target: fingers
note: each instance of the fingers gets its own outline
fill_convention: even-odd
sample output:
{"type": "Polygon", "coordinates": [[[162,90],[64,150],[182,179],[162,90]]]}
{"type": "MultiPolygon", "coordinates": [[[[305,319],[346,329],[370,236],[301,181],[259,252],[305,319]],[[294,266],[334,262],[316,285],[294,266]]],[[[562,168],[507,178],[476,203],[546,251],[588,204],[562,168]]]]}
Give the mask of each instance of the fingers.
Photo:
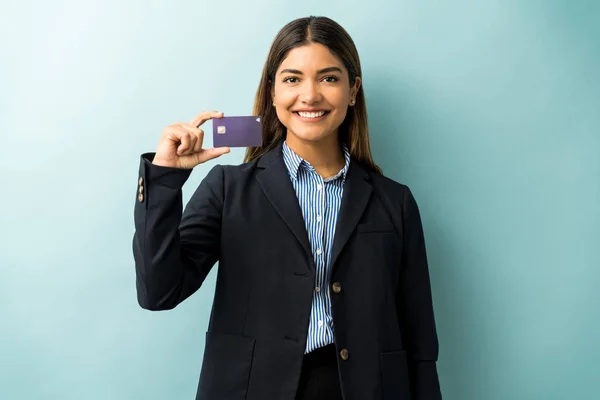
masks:
{"type": "Polygon", "coordinates": [[[177,156],[188,154],[192,151],[197,139],[196,133],[192,132],[187,128],[180,123],[170,125],[165,131],[166,136],[173,144],[176,149],[177,156]]]}
{"type": "Polygon", "coordinates": [[[179,156],[183,155],[188,154],[193,147],[193,146],[190,133],[184,132],[180,137],[180,143],[178,147],[177,148],[177,155],[179,156]]]}
{"type": "Polygon", "coordinates": [[[223,117],[223,113],[222,112],[212,111],[205,111],[207,112],[202,112],[189,122],[189,124],[195,127],[198,127],[208,120],[215,118],[219,118],[223,117]]]}
{"type": "Polygon", "coordinates": [[[189,142],[186,142],[184,147],[183,139],[180,147],[178,147],[178,155],[185,155],[194,153],[202,151],[202,147],[204,135],[204,131],[203,130],[189,124],[179,123],[178,128],[186,134],[181,137],[189,138],[189,142]]]}
{"type": "Polygon", "coordinates": [[[198,116],[188,123],[179,122],[168,126],[163,130],[163,134],[156,151],[154,162],[166,166],[190,169],[201,163],[216,158],[231,151],[228,147],[209,149],[205,150],[202,148],[204,136],[204,131],[198,128],[200,125],[210,119],[223,117],[223,113],[213,111],[201,112],[198,116]]]}
{"type": "Polygon", "coordinates": [[[184,156],[192,154],[195,154],[199,163],[202,163],[230,152],[230,147],[223,147],[208,149],[202,149],[204,135],[204,131],[189,124],[182,123],[178,123],[170,126],[170,133],[178,140],[177,153],[178,156],[184,156]]]}

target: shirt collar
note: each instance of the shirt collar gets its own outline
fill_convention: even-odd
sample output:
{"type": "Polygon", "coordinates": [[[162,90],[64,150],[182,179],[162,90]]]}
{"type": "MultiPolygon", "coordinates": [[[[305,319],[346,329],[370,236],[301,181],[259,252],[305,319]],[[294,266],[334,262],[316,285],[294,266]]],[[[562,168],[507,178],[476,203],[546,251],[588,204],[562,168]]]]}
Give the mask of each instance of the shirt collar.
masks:
{"type": "MultiPolygon", "coordinates": [[[[298,173],[301,166],[304,166],[312,168],[309,163],[302,158],[298,155],[289,147],[285,141],[284,142],[282,148],[283,155],[284,161],[290,175],[293,179],[297,179],[298,173]]],[[[348,148],[346,144],[342,144],[342,148],[344,155],[345,160],[345,164],[341,171],[330,179],[335,179],[342,176],[345,182],[347,174],[349,167],[351,157],[348,148]]]]}

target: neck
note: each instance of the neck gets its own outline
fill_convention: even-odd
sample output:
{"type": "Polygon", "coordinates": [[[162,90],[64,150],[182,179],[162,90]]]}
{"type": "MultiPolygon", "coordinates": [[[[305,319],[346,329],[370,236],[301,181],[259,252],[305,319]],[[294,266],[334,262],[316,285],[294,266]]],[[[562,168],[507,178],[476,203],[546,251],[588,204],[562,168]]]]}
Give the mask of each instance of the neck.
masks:
{"type": "Polygon", "coordinates": [[[288,134],[286,140],[287,145],[299,156],[310,164],[322,178],[337,174],[345,166],[345,158],[339,142],[338,135],[330,135],[330,137],[318,142],[303,141],[291,134],[288,134]]]}

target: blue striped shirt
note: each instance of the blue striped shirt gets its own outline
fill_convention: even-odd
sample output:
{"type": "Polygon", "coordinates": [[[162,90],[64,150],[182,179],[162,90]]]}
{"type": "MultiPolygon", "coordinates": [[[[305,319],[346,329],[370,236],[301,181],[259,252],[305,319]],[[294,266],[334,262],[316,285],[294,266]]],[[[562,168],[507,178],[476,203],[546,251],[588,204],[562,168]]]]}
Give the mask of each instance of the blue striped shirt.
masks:
{"type": "Polygon", "coordinates": [[[343,150],[345,158],[345,166],[334,176],[324,180],[309,163],[292,151],[285,142],[282,147],[284,161],[286,165],[301,208],[316,267],[315,281],[307,342],[305,353],[334,342],[330,295],[331,253],[338,213],[342,198],[343,188],[350,162],[350,157],[347,147],[343,145],[343,150]]]}

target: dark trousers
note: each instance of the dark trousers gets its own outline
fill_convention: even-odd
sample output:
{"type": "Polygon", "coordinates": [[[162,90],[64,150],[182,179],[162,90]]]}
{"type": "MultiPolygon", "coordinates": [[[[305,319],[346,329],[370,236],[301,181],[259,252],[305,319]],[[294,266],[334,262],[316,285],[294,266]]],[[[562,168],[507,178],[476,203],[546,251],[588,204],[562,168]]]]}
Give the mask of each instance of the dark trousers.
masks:
{"type": "Polygon", "coordinates": [[[338,372],[337,359],[337,353],[334,345],[332,344],[307,353],[304,357],[302,369],[296,400],[342,400],[342,397],[338,372]]]}

